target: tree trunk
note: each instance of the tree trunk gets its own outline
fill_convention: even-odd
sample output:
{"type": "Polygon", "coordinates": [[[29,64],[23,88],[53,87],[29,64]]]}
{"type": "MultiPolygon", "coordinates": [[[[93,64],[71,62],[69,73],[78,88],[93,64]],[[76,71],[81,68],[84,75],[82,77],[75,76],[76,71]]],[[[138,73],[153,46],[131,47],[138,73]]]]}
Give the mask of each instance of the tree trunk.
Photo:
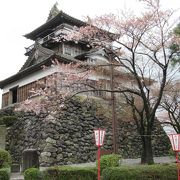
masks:
{"type": "Polygon", "coordinates": [[[142,149],[141,160],[141,164],[153,164],[154,162],[153,157],[152,144],[152,140],[150,134],[149,136],[147,135],[143,135],[145,136],[141,136],[142,144],[142,149]]]}

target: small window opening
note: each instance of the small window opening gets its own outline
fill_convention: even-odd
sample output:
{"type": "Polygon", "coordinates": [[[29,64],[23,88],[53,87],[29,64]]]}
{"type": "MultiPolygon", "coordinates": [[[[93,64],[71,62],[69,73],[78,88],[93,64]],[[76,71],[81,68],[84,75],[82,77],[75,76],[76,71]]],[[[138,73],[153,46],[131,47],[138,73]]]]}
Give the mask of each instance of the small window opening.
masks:
{"type": "Polygon", "coordinates": [[[17,102],[17,88],[19,87],[15,87],[10,90],[11,91],[12,99],[12,104],[17,102]]]}

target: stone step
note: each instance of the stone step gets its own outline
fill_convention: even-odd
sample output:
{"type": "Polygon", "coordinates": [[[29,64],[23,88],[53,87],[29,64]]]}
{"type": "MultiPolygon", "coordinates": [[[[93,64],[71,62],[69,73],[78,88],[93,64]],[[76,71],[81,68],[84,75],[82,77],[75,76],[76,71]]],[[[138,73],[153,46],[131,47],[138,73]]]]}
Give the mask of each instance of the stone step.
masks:
{"type": "Polygon", "coordinates": [[[13,163],[11,166],[11,173],[17,173],[21,171],[20,166],[21,165],[17,163],[13,163]]]}
{"type": "Polygon", "coordinates": [[[23,174],[19,173],[11,173],[10,178],[10,180],[24,180],[24,178],[23,174]]]}

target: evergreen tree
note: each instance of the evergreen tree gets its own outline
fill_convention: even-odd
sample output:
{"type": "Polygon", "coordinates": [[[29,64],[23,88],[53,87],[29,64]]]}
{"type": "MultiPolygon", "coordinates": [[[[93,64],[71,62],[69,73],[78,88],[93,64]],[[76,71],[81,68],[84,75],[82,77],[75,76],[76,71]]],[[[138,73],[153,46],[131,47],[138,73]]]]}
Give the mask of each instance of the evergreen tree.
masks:
{"type": "MultiPolygon", "coordinates": [[[[170,48],[172,52],[176,52],[172,59],[172,64],[175,65],[180,64],[180,44],[178,40],[177,42],[172,44],[170,47],[170,48]]],[[[180,23],[179,23],[176,28],[175,28],[173,32],[176,38],[179,39],[180,37],[180,23]]]]}

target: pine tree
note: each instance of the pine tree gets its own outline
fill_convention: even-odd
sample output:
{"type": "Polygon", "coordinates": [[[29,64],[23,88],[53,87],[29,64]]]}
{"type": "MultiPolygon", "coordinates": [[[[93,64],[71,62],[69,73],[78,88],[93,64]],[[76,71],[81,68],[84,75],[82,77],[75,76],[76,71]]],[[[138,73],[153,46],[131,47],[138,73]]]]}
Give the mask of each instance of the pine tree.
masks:
{"type": "MultiPolygon", "coordinates": [[[[172,59],[172,64],[175,65],[180,64],[180,45],[178,40],[177,43],[175,43],[171,44],[170,48],[172,52],[173,51],[177,53],[175,55],[172,59]]],[[[173,32],[175,36],[179,39],[180,37],[180,23],[179,23],[176,28],[175,28],[173,32]]]]}

